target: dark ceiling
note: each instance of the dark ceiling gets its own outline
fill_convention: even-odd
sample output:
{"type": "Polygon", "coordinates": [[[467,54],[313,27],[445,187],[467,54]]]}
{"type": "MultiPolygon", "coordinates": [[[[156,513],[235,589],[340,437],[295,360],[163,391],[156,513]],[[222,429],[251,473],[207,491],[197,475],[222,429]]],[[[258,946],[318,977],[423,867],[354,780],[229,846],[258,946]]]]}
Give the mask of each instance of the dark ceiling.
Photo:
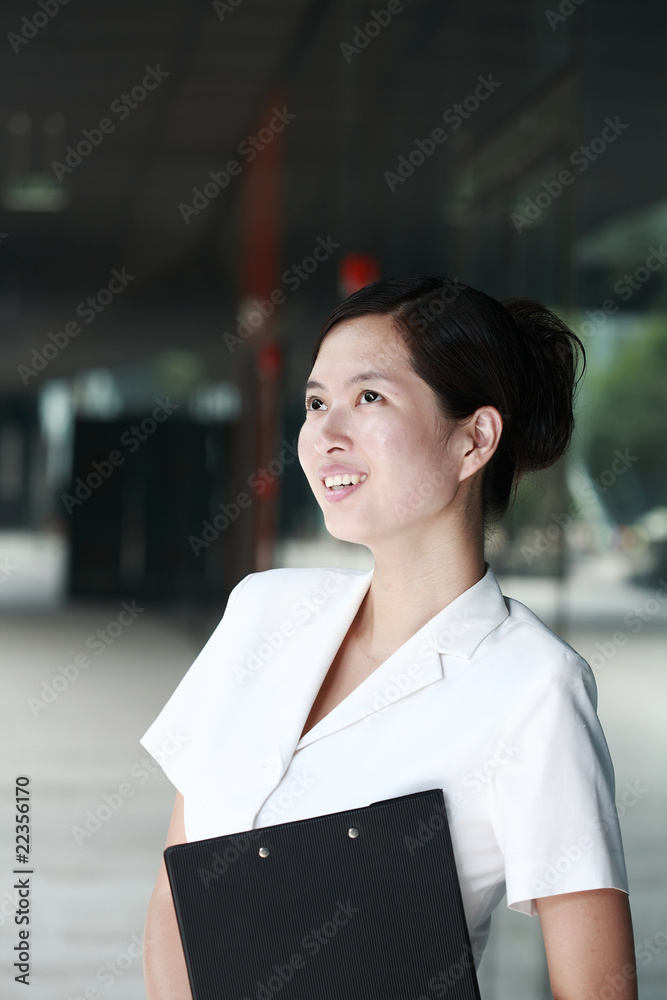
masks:
{"type": "MultiPolygon", "coordinates": [[[[3,185],[22,172],[55,176],[53,166],[89,132],[100,141],[68,174],[58,168],[69,203],[62,212],[0,210],[1,389],[24,392],[16,369],[52,330],[63,328],[78,302],[106,285],[114,267],[135,275],[131,288],[52,367],[52,374],[67,374],[81,366],[141,359],[163,348],[197,348],[215,367],[221,330],[234,323],[238,302],[240,202],[244,178],[236,176],[206,210],[186,224],[179,206],[235,155],[240,143],[259,128],[263,111],[272,105],[296,115],[284,132],[281,258],[285,267],[309,253],[317,238],[331,235],[344,251],[362,249],[377,255],[385,270],[457,270],[464,260],[459,229],[446,217],[446,190],[463,155],[497,130],[507,128],[551,81],[570,71],[576,81],[576,135],[592,139],[607,116],[621,115],[631,126],[597,168],[579,181],[573,238],[665,197],[664,61],[665,7],[651,0],[633,4],[588,0],[563,24],[549,25],[543,4],[524,0],[404,0],[400,10],[360,52],[345,56],[340,43],[350,43],[375,8],[357,0],[143,0],[41,1],[3,4],[2,121],[0,144],[3,185]],[[491,74],[503,84],[412,182],[390,192],[383,174],[441,121],[443,111],[472,92],[479,77],[491,74]],[[121,103],[147,76],[153,90],[134,90],[136,107],[121,103]],[[106,117],[108,133],[95,132],[106,117]]],[[[334,262],[283,308],[284,333],[310,323],[337,299],[334,262]]],[[[509,205],[484,207],[470,272],[497,284],[496,295],[510,278],[498,267],[509,240],[522,247],[505,223],[502,237],[486,238],[484,227],[509,205]]]]}

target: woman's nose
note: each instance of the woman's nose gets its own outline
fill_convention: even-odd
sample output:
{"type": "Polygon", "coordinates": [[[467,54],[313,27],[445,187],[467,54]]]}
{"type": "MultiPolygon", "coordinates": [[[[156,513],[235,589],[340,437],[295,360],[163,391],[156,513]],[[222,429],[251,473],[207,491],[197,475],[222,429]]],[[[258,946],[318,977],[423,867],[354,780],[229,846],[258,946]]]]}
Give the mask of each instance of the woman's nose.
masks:
{"type": "Polygon", "coordinates": [[[316,448],[323,453],[334,447],[341,447],[348,448],[350,444],[349,425],[346,415],[338,408],[332,408],[320,419],[316,441],[316,448]]]}

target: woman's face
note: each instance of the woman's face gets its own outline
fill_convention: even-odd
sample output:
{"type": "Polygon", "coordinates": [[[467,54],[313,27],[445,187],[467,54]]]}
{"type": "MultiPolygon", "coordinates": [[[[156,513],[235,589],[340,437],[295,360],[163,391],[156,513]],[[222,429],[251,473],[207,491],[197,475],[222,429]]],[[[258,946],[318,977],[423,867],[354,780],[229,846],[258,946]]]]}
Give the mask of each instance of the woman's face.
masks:
{"type": "Polygon", "coordinates": [[[390,317],[373,315],[340,322],[324,338],[306,388],[306,416],[298,440],[299,460],[323,513],[328,531],[338,539],[372,546],[372,541],[433,526],[437,528],[456,493],[459,483],[458,469],[451,458],[447,440],[449,432],[456,433],[454,424],[445,420],[438,409],[436,397],[431,388],[410,369],[408,353],[390,317]],[[349,486],[326,486],[325,476],[349,473],[356,478],[349,486]]]}

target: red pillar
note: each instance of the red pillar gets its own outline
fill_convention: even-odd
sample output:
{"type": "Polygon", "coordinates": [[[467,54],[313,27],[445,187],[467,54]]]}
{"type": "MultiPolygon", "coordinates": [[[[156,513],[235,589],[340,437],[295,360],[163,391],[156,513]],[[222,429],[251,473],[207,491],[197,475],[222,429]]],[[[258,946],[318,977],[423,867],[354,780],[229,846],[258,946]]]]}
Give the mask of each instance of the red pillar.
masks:
{"type": "MultiPolygon", "coordinates": [[[[280,289],[281,224],[283,136],[270,125],[279,123],[274,114],[284,103],[280,94],[275,94],[268,103],[255,132],[264,148],[258,151],[256,157],[244,166],[241,214],[240,267],[239,274],[241,313],[252,318],[253,335],[249,338],[254,360],[252,380],[256,409],[254,443],[253,472],[266,468],[278,453],[278,430],[281,419],[280,375],[282,366],[282,352],[275,335],[275,304],[271,300],[271,293],[280,289]],[[273,138],[265,142],[270,132],[273,138]]],[[[280,478],[274,475],[270,480],[265,478],[266,488],[260,493],[252,490],[254,572],[273,567],[273,548],[276,532],[276,518],[280,478]]]]}

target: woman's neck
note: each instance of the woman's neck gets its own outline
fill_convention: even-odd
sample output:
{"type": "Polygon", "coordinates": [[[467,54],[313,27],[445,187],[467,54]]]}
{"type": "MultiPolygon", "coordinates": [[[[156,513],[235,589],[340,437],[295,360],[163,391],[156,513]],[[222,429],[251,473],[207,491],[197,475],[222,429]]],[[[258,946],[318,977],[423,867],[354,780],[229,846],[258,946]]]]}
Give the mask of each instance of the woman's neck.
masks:
{"type": "Polygon", "coordinates": [[[446,531],[436,542],[424,536],[417,541],[392,540],[372,548],[375,564],[371,585],[363,601],[353,624],[355,633],[367,651],[380,660],[399,647],[445,607],[480,580],[485,572],[483,537],[481,529],[473,535],[462,531],[453,531],[448,539],[446,531]]]}

